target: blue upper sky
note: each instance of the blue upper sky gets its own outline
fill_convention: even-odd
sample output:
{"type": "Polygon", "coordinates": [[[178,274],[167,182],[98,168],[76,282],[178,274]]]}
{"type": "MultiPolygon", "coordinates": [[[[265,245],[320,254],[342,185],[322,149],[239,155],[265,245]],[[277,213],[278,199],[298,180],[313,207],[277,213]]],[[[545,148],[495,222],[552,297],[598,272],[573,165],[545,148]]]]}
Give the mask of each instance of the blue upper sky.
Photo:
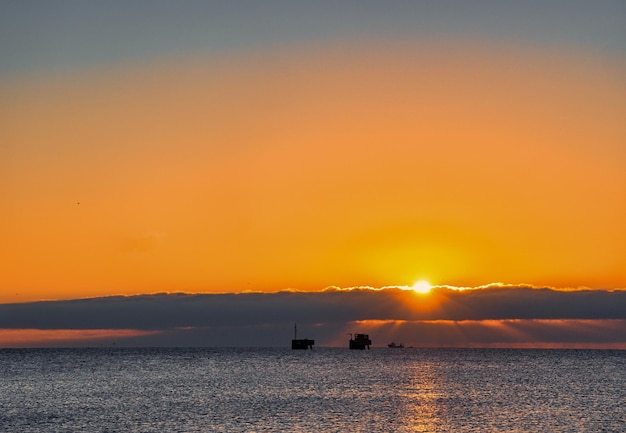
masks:
{"type": "Polygon", "coordinates": [[[626,1],[494,1],[490,0],[468,1],[453,0],[435,1],[300,1],[274,0],[265,2],[232,0],[219,2],[215,1],[119,0],[107,1],[60,0],[52,2],[21,1],[3,1],[0,6],[0,77],[145,60],[167,56],[208,55],[232,51],[264,49],[276,46],[291,46],[303,43],[327,43],[336,40],[361,38],[376,40],[462,40],[469,39],[530,45],[550,45],[604,54],[624,54],[626,50],[626,1]]]}

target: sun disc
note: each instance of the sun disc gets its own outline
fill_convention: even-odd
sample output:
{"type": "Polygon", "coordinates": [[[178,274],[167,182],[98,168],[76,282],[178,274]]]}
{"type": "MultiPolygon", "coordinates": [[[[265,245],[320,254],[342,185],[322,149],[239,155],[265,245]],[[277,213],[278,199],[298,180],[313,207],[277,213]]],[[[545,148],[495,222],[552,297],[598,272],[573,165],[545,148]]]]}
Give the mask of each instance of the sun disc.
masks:
{"type": "Polygon", "coordinates": [[[421,280],[417,282],[412,286],[413,291],[417,293],[425,294],[430,292],[431,288],[431,286],[429,282],[422,280],[421,280]]]}

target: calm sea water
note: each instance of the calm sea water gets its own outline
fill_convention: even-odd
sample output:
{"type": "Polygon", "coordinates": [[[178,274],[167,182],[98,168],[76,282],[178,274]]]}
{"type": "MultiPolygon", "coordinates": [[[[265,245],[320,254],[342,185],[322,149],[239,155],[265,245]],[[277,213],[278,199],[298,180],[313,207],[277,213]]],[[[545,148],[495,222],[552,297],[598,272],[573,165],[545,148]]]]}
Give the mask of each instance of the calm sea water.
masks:
{"type": "Polygon", "coordinates": [[[479,432],[626,432],[626,351],[559,350],[389,349],[376,348],[369,351],[317,348],[312,351],[281,349],[0,349],[0,431],[9,432],[479,432]]]}

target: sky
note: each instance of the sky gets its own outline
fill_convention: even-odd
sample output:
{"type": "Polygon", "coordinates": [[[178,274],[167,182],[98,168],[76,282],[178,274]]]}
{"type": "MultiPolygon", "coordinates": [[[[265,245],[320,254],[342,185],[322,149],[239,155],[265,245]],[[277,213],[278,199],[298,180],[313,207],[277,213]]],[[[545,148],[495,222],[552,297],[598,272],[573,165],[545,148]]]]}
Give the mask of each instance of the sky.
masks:
{"type": "MultiPolygon", "coordinates": [[[[619,1],[496,2],[488,1],[199,2],[136,1],[88,2],[63,0],[52,3],[5,1],[0,8],[0,311],[19,311],[23,320],[4,320],[0,327],[0,346],[79,344],[116,340],[170,344],[163,330],[188,330],[188,344],[227,344],[190,329],[209,329],[207,323],[119,327],[120,317],[111,314],[109,323],[54,323],[51,310],[82,308],[81,300],[129,302],[157,294],[164,311],[178,311],[181,296],[207,308],[222,293],[241,301],[229,304],[234,317],[245,315],[247,301],[233,294],[256,292],[276,296],[285,293],[318,294],[322,300],[335,288],[348,296],[364,291],[413,294],[420,305],[431,305],[437,294],[469,287],[468,294],[537,291],[575,297],[597,291],[611,301],[596,306],[593,314],[523,315],[524,300],[516,298],[506,317],[433,315],[424,317],[367,314],[346,316],[342,325],[311,325],[325,344],[335,345],[352,325],[392,339],[392,330],[414,345],[589,345],[626,343],[619,330],[607,341],[580,329],[612,329],[626,319],[626,251],[626,5],[619,1]],[[405,290],[421,279],[437,287],[427,297],[405,290]],[[524,328],[514,339],[495,325],[524,328]],[[465,341],[450,330],[464,328],[465,341]],[[51,323],[33,320],[39,314],[51,323]],[[555,335],[542,343],[540,335],[555,335]]],[[[287,317],[273,324],[283,330],[287,317]]]]}

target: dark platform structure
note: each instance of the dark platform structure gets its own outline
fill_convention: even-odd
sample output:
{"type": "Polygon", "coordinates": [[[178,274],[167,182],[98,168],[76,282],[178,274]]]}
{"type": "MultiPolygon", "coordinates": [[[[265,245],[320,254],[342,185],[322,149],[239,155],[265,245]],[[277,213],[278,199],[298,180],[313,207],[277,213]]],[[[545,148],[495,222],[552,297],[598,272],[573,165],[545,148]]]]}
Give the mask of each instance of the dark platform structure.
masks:
{"type": "Polygon", "coordinates": [[[312,349],[315,342],[314,340],[310,339],[293,339],[291,348],[294,350],[303,350],[312,349]]]}
{"type": "Polygon", "coordinates": [[[294,324],[294,338],[292,341],[291,346],[292,350],[305,350],[310,349],[312,350],[314,343],[315,345],[315,340],[311,339],[297,339],[297,326],[298,325],[294,324]]]}
{"type": "Polygon", "coordinates": [[[369,338],[368,334],[354,334],[354,338],[352,338],[352,334],[350,334],[351,338],[349,342],[349,349],[363,350],[366,348],[369,350],[372,343],[369,338]]]}

